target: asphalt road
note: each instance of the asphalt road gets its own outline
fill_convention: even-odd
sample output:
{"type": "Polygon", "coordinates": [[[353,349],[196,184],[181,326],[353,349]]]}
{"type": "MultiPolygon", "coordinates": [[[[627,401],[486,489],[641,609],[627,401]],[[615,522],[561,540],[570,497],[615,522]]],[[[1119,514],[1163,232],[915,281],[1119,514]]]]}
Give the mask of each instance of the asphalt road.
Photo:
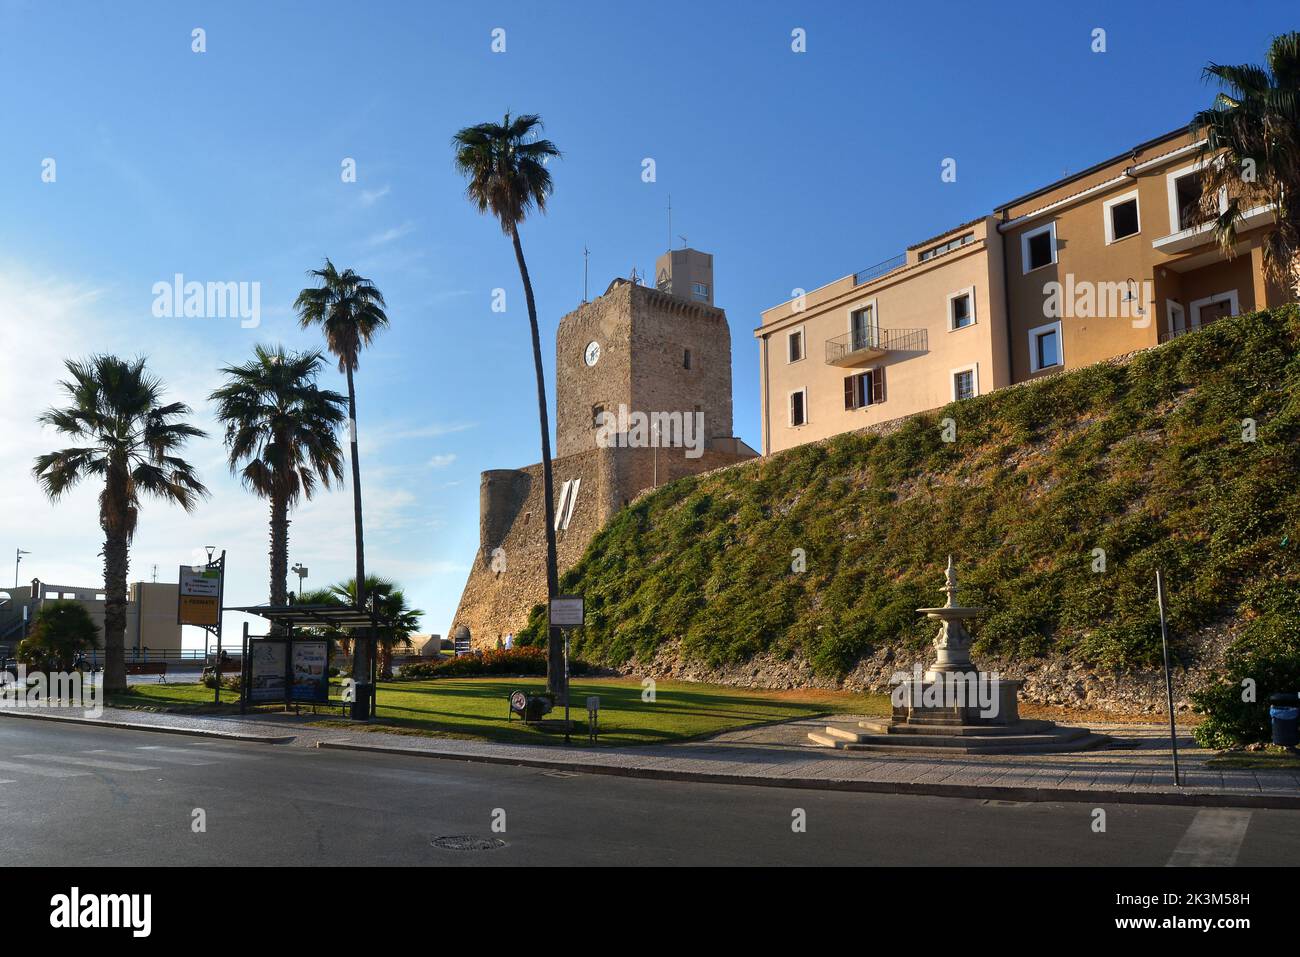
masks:
{"type": "Polygon", "coordinates": [[[407,757],[253,744],[3,718],[0,722],[0,840],[6,865],[489,865],[558,863],[619,865],[810,864],[1044,865],[1288,864],[1300,856],[1300,811],[1209,809],[1115,805],[1106,808],[1106,831],[1094,833],[1091,804],[1000,804],[971,800],[661,782],[407,757]],[[504,841],[494,849],[458,850],[434,846],[435,838],[460,836],[504,841]],[[806,815],[806,832],[793,831],[796,808],[806,815]],[[195,810],[202,810],[206,831],[194,832],[195,810]],[[504,834],[492,829],[504,817],[504,834]]]}

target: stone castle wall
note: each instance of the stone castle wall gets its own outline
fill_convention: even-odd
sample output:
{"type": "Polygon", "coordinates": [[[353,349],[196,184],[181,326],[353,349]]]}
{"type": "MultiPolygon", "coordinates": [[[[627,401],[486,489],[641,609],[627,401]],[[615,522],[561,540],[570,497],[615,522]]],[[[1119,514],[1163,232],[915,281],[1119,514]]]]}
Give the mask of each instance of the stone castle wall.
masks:
{"type": "MultiPolygon", "coordinates": [[[[482,473],[480,484],[480,541],[449,634],[454,638],[460,628],[468,629],[474,650],[494,649],[499,639],[522,630],[533,607],[546,600],[544,500],[541,463],[518,469],[491,470],[482,473]]],[[[554,505],[558,512],[565,483],[580,480],[569,525],[557,531],[557,556],[560,575],[580,559],[591,539],[623,507],[658,480],[658,484],[743,461],[750,455],[711,450],[696,459],[687,458],[681,449],[658,449],[644,448],[607,448],[588,451],[553,460],[554,505]]]]}

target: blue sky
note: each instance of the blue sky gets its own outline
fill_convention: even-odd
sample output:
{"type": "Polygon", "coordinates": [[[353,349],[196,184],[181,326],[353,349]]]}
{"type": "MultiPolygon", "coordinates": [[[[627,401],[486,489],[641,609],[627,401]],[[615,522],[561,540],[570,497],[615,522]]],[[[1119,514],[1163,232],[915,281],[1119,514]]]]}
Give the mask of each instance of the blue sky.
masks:
{"type": "MultiPolygon", "coordinates": [[[[387,295],[392,326],[363,358],[357,384],[370,569],[400,579],[433,632],[446,630],[477,543],[478,472],[539,459],[527,319],[512,250],[497,227],[465,203],[447,141],[457,128],[512,112],[539,112],[563,153],[550,212],[521,230],[535,284],[552,398],[554,327],[582,298],[583,246],[589,246],[592,292],[634,267],[646,273],[667,243],[666,202],[672,194],[673,231],[716,257],[716,298],[731,319],[736,433],[758,446],[757,353],[752,334],[763,308],[901,252],[907,245],[1182,124],[1213,95],[1199,78],[1205,62],[1261,62],[1270,36],[1297,28],[1293,4],[1042,4],[966,4],[753,3],[58,3],[0,0],[0,335],[0,585],[12,581],[13,548],[33,550],[21,572],[64,584],[93,584],[101,574],[93,488],[49,506],[26,473],[32,456],[60,444],[32,421],[56,396],[60,359],[96,351],[142,354],[214,434],[188,450],[215,494],[195,515],[147,504],[133,553],[132,579],[168,579],[207,542],[230,550],[229,602],[255,604],[266,599],[266,509],[228,477],[206,397],[221,365],[243,361],[257,341],[316,348],[316,334],[298,330],[289,305],[325,255],[372,278],[387,295]],[[261,283],[261,325],[244,329],[236,319],[155,318],[152,287],[179,273],[194,281],[261,283]],[[940,163],[957,160],[957,182],[941,182],[940,163]],[[806,30],[807,53],[791,51],[793,29],[806,30]],[[495,287],[507,290],[507,312],[491,311],[495,287]],[[1106,30],[1106,52],[1091,52],[1093,29],[1106,30]],[[194,28],[206,30],[206,53],[191,51],[194,28]],[[491,52],[493,29],[505,29],[506,52],[491,52]],[[344,159],[356,160],[357,182],[340,179],[344,159]],[[645,157],[656,160],[656,182],[641,179],[645,157]],[[44,159],[55,160],[56,181],[41,182],[44,159]]],[[[291,560],[306,563],[317,586],[351,573],[351,501],[345,489],[305,505],[291,527],[291,560]]],[[[324,382],[343,388],[332,366],[324,382]]]]}

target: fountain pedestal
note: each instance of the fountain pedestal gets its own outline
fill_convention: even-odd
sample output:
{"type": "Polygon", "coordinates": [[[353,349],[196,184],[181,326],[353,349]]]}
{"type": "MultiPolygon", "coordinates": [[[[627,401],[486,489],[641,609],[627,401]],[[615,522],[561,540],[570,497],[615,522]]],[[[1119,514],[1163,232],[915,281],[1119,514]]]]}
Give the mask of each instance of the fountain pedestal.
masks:
{"type": "Polygon", "coordinates": [[[948,601],[942,606],[916,610],[941,624],[933,642],[937,655],[929,670],[902,677],[894,687],[892,717],[890,721],[866,720],[858,723],[866,731],[828,727],[825,734],[816,731],[808,736],[818,744],[848,749],[885,750],[935,749],[949,751],[1000,753],[1024,751],[1071,751],[1095,746],[1110,739],[1082,729],[1058,727],[1051,721],[1024,721],[1018,715],[1018,694],[1023,682],[980,672],[970,657],[971,638],[963,621],[983,615],[985,608],[958,606],[956,569],[949,555],[944,588],[948,601]]]}

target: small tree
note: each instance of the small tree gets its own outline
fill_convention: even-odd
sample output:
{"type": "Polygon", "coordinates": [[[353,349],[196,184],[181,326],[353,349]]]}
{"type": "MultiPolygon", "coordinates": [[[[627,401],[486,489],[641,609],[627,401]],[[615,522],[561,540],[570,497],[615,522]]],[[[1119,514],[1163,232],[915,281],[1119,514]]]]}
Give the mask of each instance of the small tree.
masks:
{"type": "Polygon", "coordinates": [[[44,604],[35,619],[30,635],[19,644],[16,654],[19,660],[42,671],[71,671],[77,654],[93,649],[97,644],[99,629],[84,606],[76,601],[59,600],[44,604]]]}

